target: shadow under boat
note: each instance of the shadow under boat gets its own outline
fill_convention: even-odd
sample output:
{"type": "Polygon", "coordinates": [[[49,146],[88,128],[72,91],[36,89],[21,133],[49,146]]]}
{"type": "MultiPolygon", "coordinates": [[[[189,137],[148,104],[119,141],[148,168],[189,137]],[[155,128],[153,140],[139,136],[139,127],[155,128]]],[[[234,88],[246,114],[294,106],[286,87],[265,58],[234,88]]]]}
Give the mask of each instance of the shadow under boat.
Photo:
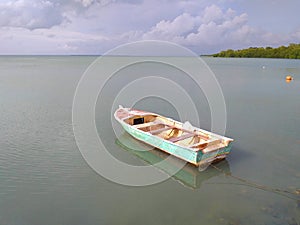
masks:
{"type": "Polygon", "coordinates": [[[204,181],[208,180],[213,177],[226,173],[230,175],[230,167],[228,161],[224,159],[216,163],[221,170],[217,170],[214,168],[208,166],[208,168],[202,168],[202,169],[206,171],[201,171],[201,168],[196,167],[178,158],[164,152],[160,150],[154,148],[133,138],[127,133],[123,133],[117,140],[116,138],[116,144],[125,150],[141,159],[149,165],[152,165],[156,168],[166,173],[171,176],[171,178],[190,188],[195,189],[199,188],[204,181]],[[173,175],[172,175],[174,171],[179,171],[173,175]],[[164,159],[168,158],[168,160],[164,159]]]}

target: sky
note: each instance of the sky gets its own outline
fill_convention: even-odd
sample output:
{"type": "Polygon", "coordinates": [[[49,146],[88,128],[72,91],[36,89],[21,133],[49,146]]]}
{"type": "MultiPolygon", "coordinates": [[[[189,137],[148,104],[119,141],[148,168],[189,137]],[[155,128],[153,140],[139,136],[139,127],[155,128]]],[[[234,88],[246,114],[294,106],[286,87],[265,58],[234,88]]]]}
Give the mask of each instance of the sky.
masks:
{"type": "Polygon", "coordinates": [[[144,40],[160,40],[173,42],[183,46],[193,51],[197,54],[210,54],[229,49],[239,49],[253,46],[264,47],[268,46],[275,47],[292,43],[300,43],[300,21],[299,17],[300,1],[296,0],[0,0],[0,55],[48,55],[75,55],[79,54],[96,55],[103,54],[107,51],[122,44],[144,40]]]}

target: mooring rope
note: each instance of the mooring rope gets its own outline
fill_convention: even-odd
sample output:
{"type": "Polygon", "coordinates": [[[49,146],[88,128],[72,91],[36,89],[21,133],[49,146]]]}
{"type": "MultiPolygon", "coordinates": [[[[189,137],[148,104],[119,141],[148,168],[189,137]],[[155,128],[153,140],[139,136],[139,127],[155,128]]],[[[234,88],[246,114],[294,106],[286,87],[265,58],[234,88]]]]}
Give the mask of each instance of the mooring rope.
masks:
{"type": "Polygon", "coordinates": [[[260,189],[265,191],[269,191],[274,193],[279,194],[288,198],[298,201],[300,201],[300,198],[295,198],[296,195],[298,197],[300,194],[300,189],[295,189],[297,190],[292,191],[276,188],[269,187],[265,185],[259,184],[255,182],[247,180],[243,178],[233,175],[232,174],[227,172],[213,164],[209,165],[220,172],[224,173],[225,175],[235,179],[248,185],[252,187],[260,189]],[[294,196],[293,197],[289,196],[290,195],[294,196]],[[289,195],[287,195],[288,193],[289,195]]]}

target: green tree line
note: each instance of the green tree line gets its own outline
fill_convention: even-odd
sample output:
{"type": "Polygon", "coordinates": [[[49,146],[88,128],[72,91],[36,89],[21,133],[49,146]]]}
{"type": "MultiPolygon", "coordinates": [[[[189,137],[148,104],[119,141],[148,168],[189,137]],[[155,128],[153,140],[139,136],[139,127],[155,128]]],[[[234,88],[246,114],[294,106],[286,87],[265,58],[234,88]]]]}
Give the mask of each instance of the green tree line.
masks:
{"type": "Polygon", "coordinates": [[[250,58],[279,58],[296,59],[300,59],[300,44],[291,44],[288,46],[281,46],[277,48],[267,47],[266,48],[262,47],[251,47],[247,49],[237,50],[235,50],[229,49],[225,51],[222,51],[219,53],[211,55],[214,57],[229,57],[250,58]]]}

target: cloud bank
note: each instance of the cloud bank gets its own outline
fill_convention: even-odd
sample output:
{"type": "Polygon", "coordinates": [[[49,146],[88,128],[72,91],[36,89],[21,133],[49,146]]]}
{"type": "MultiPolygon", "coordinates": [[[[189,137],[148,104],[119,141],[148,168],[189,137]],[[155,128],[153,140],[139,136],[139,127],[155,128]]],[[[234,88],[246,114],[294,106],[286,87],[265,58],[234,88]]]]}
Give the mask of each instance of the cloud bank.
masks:
{"type": "Polygon", "coordinates": [[[32,30],[32,29],[45,28],[50,28],[56,25],[61,24],[64,18],[58,6],[60,6],[54,2],[47,1],[43,0],[39,1],[30,0],[24,1],[26,0],[19,0],[15,1],[1,2],[0,5],[0,27],[20,27],[32,30]]]}
{"type": "MultiPolygon", "coordinates": [[[[179,0],[136,0],[132,1],[128,0],[3,0],[0,4],[0,35],[1,41],[0,54],[101,54],[118,45],[133,41],[146,40],[158,40],[171,41],[187,47],[199,54],[208,54],[231,48],[235,49],[253,46],[274,46],[300,41],[300,23],[295,22],[289,31],[280,31],[278,27],[271,29],[264,25],[276,15],[269,14],[269,18],[262,18],[263,23],[254,23],[253,12],[242,7],[240,1],[230,0],[215,0],[209,1],[187,0],[183,1],[179,0]]],[[[251,9],[250,5],[246,6],[251,9]]]]}

